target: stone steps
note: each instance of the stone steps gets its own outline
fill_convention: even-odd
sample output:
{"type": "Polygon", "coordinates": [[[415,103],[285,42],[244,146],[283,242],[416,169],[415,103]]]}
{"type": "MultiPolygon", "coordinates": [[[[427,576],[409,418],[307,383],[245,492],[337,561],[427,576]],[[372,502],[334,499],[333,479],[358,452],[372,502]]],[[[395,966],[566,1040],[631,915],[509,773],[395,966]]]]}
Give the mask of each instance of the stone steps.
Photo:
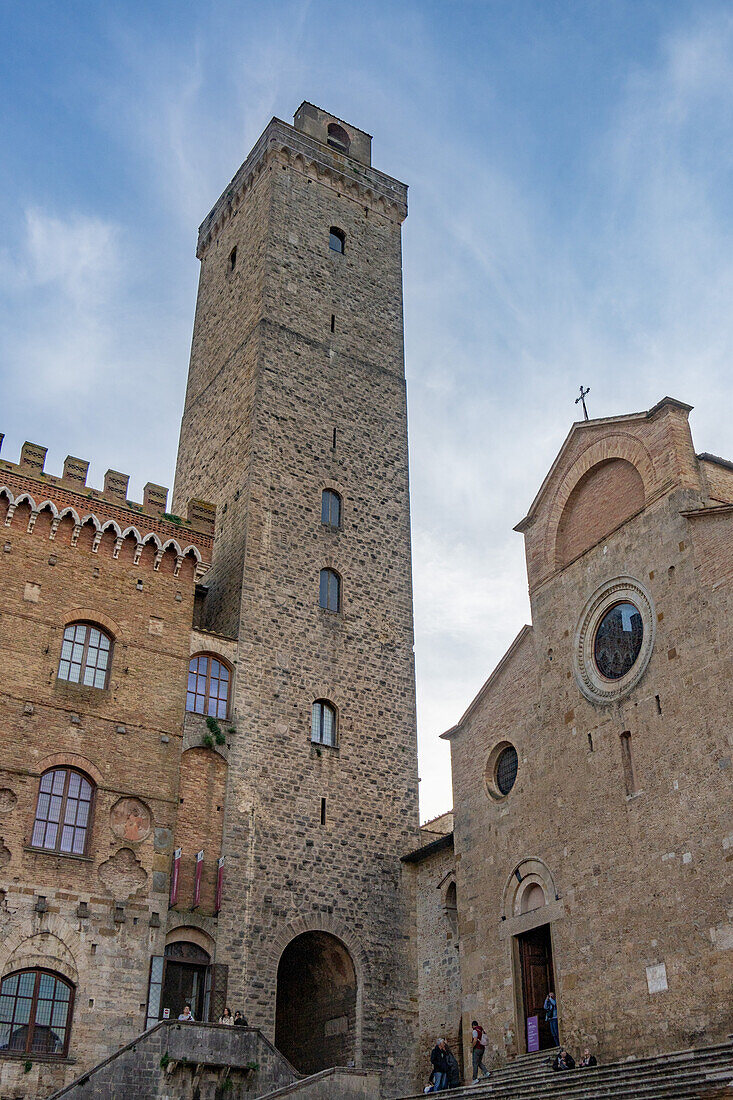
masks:
{"type": "MultiPolygon", "coordinates": [[[[725,1095],[725,1087],[733,1078],[733,1041],[703,1048],[698,1048],[560,1073],[554,1072],[545,1060],[553,1053],[548,1051],[521,1057],[493,1071],[490,1079],[475,1086],[469,1085],[450,1090],[450,1098],[475,1097],[479,1100],[553,1100],[556,1096],[566,1100],[700,1100],[704,1097],[725,1095]]],[[[414,1100],[422,1094],[417,1095],[403,1100],[414,1100]]]]}

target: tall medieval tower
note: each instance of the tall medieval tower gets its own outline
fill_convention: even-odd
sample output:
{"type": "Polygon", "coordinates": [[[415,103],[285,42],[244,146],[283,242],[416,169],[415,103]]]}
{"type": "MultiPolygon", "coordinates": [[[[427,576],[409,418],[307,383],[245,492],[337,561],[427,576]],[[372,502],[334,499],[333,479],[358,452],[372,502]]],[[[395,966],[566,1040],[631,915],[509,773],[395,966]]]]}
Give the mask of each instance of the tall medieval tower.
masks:
{"type": "Polygon", "coordinates": [[[303,1072],[349,1061],[382,1069],[385,1089],[404,1083],[413,1040],[414,966],[410,954],[411,904],[398,857],[415,845],[418,817],[407,439],[401,279],[401,224],[406,215],[406,186],[371,167],[371,137],[305,102],[290,125],[274,118],[201,227],[198,248],[201,270],[190,368],[178,459],[174,507],[196,494],[217,504],[215,551],[200,626],[238,639],[224,832],[225,886],[217,933],[217,961],[229,966],[228,993],[303,1072]]]}

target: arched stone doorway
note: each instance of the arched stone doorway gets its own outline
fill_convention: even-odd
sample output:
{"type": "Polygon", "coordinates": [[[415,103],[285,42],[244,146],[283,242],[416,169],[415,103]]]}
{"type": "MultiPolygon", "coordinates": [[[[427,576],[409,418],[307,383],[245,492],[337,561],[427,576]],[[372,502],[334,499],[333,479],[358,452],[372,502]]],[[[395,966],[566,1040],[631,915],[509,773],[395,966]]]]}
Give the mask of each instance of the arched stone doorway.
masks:
{"type": "Polygon", "coordinates": [[[285,948],[278,963],[277,982],[275,1045],[299,1072],[310,1074],[335,1065],[344,1066],[355,1063],[357,1030],[357,979],[354,964],[348,949],[340,939],[324,931],[311,931],[297,936],[285,948]]]}
{"type": "Polygon", "coordinates": [[[171,1019],[176,1019],[186,1004],[190,1005],[195,1021],[205,1021],[208,1017],[210,954],[196,943],[178,940],[166,945],[165,949],[162,985],[161,1012],[167,1007],[171,1019]]]}

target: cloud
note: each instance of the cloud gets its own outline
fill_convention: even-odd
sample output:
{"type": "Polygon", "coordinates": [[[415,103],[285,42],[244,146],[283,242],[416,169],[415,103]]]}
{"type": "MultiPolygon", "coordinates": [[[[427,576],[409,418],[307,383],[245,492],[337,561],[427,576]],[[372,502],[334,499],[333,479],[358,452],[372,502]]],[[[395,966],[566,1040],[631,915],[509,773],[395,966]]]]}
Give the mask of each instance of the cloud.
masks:
{"type": "Polygon", "coordinates": [[[25,212],[22,238],[15,249],[5,249],[0,256],[1,289],[5,295],[6,383],[22,389],[30,375],[43,390],[47,401],[55,400],[61,392],[69,396],[87,386],[115,342],[110,308],[122,277],[118,227],[99,218],[73,214],[64,219],[32,207],[25,212]]]}
{"type": "MultiPolygon", "coordinates": [[[[3,344],[4,427],[8,428],[5,452],[12,459],[31,430],[36,442],[51,446],[49,470],[58,472],[66,452],[94,458],[89,484],[101,485],[104,468],[111,465],[137,473],[140,456],[156,456],[142,477],[160,481],[161,464],[156,453],[162,438],[172,451],[175,442],[177,410],[170,400],[177,397],[170,383],[185,355],[187,331],[176,333],[173,321],[147,310],[138,285],[134,252],[123,247],[123,227],[101,217],[73,212],[62,214],[32,207],[25,211],[19,238],[0,255],[0,328],[3,344]],[[155,411],[168,406],[167,422],[160,426],[155,411]]],[[[170,450],[161,465],[169,468],[170,450]]]]}
{"type": "Polygon", "coordinates": [[[436,734],[456,721],[528,617],[522,543],[512,528],[526,510],[578,412],[572,402],[581,381],[591,386],[590,415],[609,415],[647,408],[668,393],[700,406],[692,418],[698,449],[731,452],[727,404],[716,397],[730,390],[730,363],[733,356],[733,213],[730,202],[730,150],[733,146],[733,21],[728,15],[668,31],[653,62],[628,70],[606,128],[578,144],[574,192],[562,217],[551,193],[515,175],[510,160],[491,163],[485,149],[449,144],[441,149],[435,176],[450,181],[431,198],[430,223],[407,258],[407,301],[417,667],[421,745],[421,815],[428,818],[448,805],[445,771],[449,755],[436,734]]]}

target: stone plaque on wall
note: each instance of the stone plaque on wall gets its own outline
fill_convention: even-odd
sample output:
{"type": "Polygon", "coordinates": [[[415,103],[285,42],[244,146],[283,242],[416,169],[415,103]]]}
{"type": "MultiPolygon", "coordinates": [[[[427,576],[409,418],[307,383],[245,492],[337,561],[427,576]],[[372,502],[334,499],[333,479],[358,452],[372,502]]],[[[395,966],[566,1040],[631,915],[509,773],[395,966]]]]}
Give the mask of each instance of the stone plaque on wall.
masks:
{"type": "Polygon", "coordinates": [[[653,994],[666,991],[668,988],[665,963],[658,964],[646,967],[646,975],[649,993],[653,994]]]}

